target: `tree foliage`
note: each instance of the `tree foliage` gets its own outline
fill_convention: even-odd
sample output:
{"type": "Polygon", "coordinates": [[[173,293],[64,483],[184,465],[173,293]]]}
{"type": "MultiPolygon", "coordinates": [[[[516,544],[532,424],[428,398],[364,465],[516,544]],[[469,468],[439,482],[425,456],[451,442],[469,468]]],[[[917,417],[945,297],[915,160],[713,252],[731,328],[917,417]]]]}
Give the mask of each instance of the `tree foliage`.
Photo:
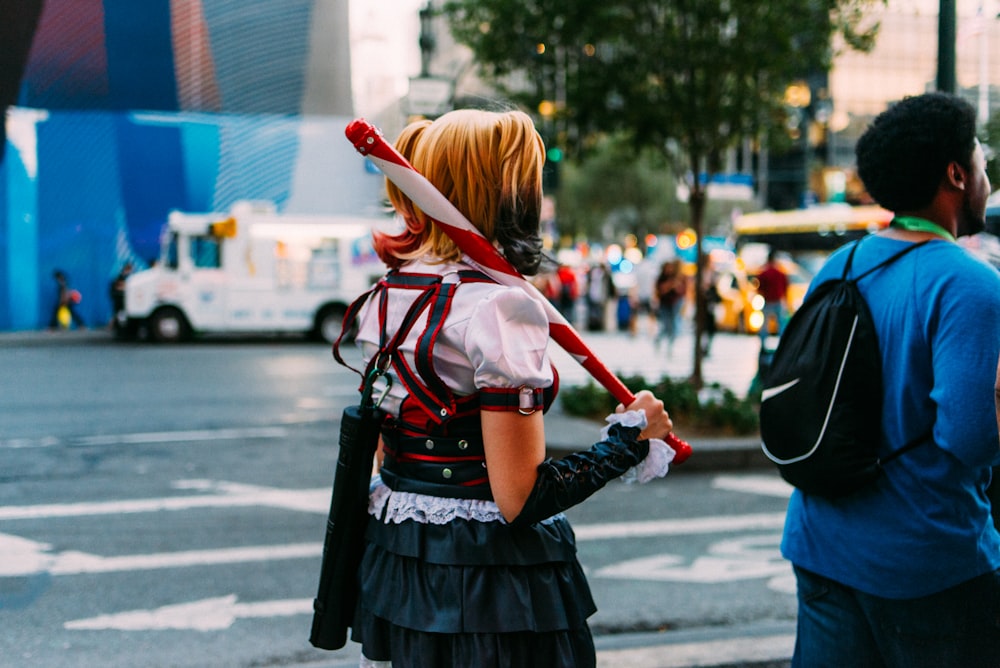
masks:
{"type": "Polygon", "coordinates": [[[870,48],[879,24],[866,20],[866,10],[886,0],[580,0],[570,3],[557,0],[447,0],[444,5],[455,39],[471,48],[482,73],[510,96],[535,109],[543,99],[555,103],[554,127],[562,131],[558,139],[568,150],[584,150],[593,132],[627,131],[638,144],[664,151],[686,163],[691,159],[712,160],[744,138],[753,137],[768,124],[783,120],[785,88],[794,80],[828,68],[833,55],[831,37],[839,33],[851,48],[870,48]]]}
{"type": "MultiPolygon", "coordinates": [[[[848,48],[870,49],[879,25],[868,18],[870,9],[885,4],[886,0],[525,0],[446,0],[444,6],[455,39],[471,48],[483,75],[511,97],[534,109],[545,99],[553,113],[545,113],[540,126],[548,142],[557,142],[572,154],[586,151],[592,138],[602,133],[625,132],[638,147],[651,147],[672,162],[677,176],[716,171],[724,151],[786,121],[785,90],[791,82],[828,69],[833,57],[833,36],[839,34],[848,48]]],[[[706,192],[699,180],[690,176],[690,221],[700,240],[706,192]]],[[[695,380],[700,383],[701,335],[705,304],[699,299],[695,347],[695,380]]]]}
{"type": "Polygon", "coordinates": [[[562,165],[561,185],[557,194],[557,204],[559,232],[572,238],[585,237],[592,240],[612,241],[607,238],[602,239],[606,223],[613,219],[625,222],[617,228],[641,236],[649,232],[658,233],[673,230],[664,229],[664,223],[681,219],[681,208],[674,189],[664,185],[670,182],[669,169],[662,157],[651,151],[635,152],[631,143],[616,136],[608,135],[597,141],[585,160],[568,161],[562,165]]]}

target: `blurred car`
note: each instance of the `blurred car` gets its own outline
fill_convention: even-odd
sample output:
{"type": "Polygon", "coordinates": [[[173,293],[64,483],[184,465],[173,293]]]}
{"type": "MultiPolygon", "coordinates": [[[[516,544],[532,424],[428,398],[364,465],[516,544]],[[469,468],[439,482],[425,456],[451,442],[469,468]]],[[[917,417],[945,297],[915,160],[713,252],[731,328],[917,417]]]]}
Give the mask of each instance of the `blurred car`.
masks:
{"type": "MultiPolygon", "coordinates": [[[[748,271],[740,260],[714,267],[716,274],[716,287],[719,297],[714,309],[718,331],[724,331],[757,334],[764,322],[763,308],[765,299],[757,293],[757,283],[755,275],[761,268],[757,267],[748,271]]],[[[788,257],[779,257],[777,263],[789,278],[787,297],[790,315],[800,306],[812,278],[812,273],[788,257]]]]}
{"type": "Polygon", "coordinates": [[[739,333],[756,331],[752,327],[754,309],[752,305],[754,298],[758,297],[755,286],[741,266],[735,264],[715,268],[715,285],[719,300],[714,306],[714,314],[718,331],[739,332],[739,333]]]}
{"type": "Polygon", "coordinates": [[[971,252],[996,268],[1000,270],[1000,190],[989,197],[985,214],[985,228],[983,232],[969,236],[960,237],[957,242],[971,252]]]}
{"type": "Polygon", "coordinates": [[[985,232],[996,236],[1000,236],[1000,190],[991,194],[987,201],[986,216],[985,214],[986,223],[985,232]]]}

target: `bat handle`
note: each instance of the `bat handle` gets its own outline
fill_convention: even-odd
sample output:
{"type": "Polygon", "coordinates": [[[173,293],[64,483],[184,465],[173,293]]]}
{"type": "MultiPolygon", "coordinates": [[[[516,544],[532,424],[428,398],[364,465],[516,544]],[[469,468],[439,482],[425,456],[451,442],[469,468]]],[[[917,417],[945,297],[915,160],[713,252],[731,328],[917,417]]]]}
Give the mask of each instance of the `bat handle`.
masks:
{"type": "MultiPolygon", "coordinates": [[[[599,379],[616,399],[626,407],[635,401],[635,397],[621,381],[612,374],[598,374],[599,379]]],[[[680,464],[689,458],[693,451],[691,445],[670,431],[664,440],[675,452],[673,463],[680,464]]]]}

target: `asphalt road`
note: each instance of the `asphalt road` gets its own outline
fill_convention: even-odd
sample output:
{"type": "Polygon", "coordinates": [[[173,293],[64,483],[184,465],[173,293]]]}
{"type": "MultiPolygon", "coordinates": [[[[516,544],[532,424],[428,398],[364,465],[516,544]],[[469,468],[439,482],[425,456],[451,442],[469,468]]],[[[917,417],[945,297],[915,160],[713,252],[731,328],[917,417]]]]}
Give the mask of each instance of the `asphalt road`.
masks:
{"type": "MultiPolygon", "coordinates": [[[[356,378],[333,363],[326,346],[290,341],[216,341],[177,346],[118,345],[100,338],[37,341],[8,338],[0,341],[0,533],[0,666],[211,666],[352,665],[358,658],[354,645],[333,653],[312,649],[307,642],[333,467],[339,412],[355,392],[356,378]]],[[[578,535],[580,555],[600,609],[592,619],[602,666],[782,665],[790,650],[795,608],[789,568],[776,551],[789,488],[769,469],[684,472],[681,468],[645,487],[615,483],[569,513],[578,535]]]]}

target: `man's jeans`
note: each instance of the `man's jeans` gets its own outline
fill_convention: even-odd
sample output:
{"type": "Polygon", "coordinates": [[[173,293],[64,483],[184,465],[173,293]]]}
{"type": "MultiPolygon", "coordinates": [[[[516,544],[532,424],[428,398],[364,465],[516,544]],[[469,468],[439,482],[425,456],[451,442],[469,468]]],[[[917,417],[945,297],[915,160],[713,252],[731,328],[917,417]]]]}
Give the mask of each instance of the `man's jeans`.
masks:
{"type": "Polygon", "coordinates": [[[785,310],[782,302],[768,302],[762,307],[763,323],[758,333],[762,341],[772,335],[770,323],[775,322],[775,332],[779,337],[783,331],[785,323],[785,310]]]}
{"type": "Polygon", "coordinates": [[[798,626],[792,668],[997,668],[1000,664],[1000,570],[973,579],[939,593],[917,599],[899,600],[887,599],[865,594],[795,566],[798,589],[798,626]]]}

